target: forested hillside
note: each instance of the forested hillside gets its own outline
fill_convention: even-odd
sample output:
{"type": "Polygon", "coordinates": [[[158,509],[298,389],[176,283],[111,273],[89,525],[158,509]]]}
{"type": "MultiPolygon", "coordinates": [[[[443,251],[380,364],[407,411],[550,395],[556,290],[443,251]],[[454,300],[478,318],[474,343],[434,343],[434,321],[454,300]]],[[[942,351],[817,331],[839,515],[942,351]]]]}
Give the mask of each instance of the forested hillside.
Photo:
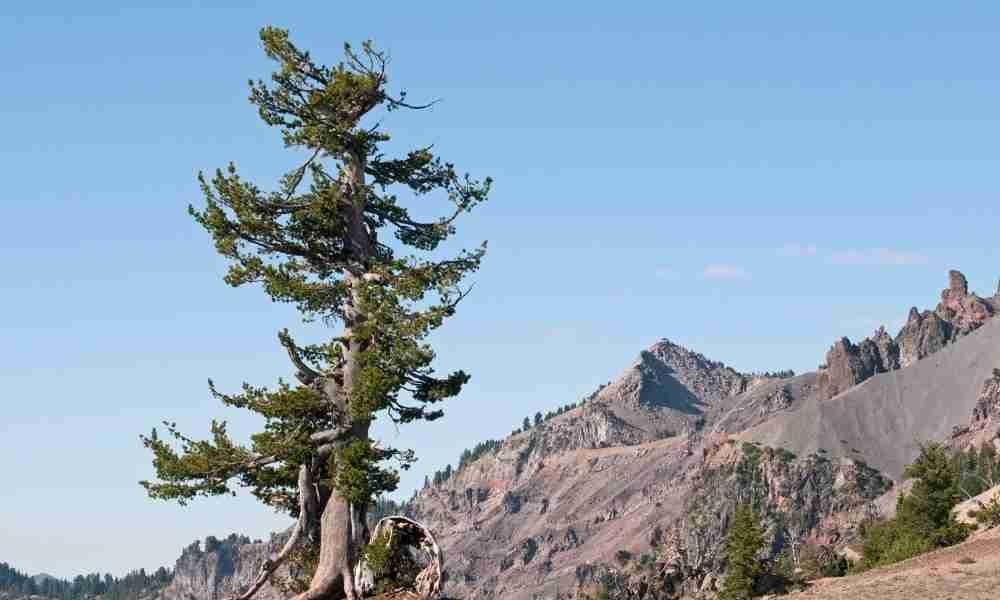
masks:
{"type": "Polygon", "coordinates": [[[172,575],[171,571],[162,567],[150,574],[141,569],[129,573],[123,577],[117,578],[109,574],[98,574],[80,575],[71,580],[66,580],[44,575],[29,576],[6,563],[0,563],[0,597],[11,599],[35,596],[63,600],[81,600],[99,598],[106,600],[131,600],[150,596],[168,584],[172,575]]]}

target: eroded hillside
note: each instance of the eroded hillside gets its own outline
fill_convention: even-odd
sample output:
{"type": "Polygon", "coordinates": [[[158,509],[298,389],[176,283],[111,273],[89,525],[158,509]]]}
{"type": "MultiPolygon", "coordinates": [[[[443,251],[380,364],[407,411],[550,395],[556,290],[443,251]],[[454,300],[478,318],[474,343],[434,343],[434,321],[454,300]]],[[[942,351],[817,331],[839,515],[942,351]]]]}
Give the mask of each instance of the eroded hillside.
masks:
{"type": "Polygon", "coordinates": [[[883,329],[856,346],[846,339],[836,343],[820,372],[785,377],[753,376],[664,340],[641,352],[634,364],[582,405],[504,440],[445,479],[420,491],[409,511],[440,533],[450,577],[448,592],[466,598],[529,598],[585,589],[615,570],[616,556],[657,562],[657,590],[674,595],[712,590],[721,565],[718,554],[732,507],[751,498],[762,505],[773,552],[801,543],[833,546],[846,541],[915,454],[921,440],[944,439],[971,422],[985,380],[1000,362],[1000,320],[992,319],[1000,300],[969,294],[963,275],[954,271],[935,311],[917,312],[894,338],[883,329]]]}

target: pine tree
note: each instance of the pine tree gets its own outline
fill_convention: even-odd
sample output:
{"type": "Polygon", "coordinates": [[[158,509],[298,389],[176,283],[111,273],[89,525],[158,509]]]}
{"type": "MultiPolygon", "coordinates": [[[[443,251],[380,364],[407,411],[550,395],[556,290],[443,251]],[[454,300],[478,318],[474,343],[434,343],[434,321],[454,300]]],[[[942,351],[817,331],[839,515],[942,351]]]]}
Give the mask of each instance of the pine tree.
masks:
{"type": "Polygon", "coordinates": [[[753,597],[754,587],[757,579],[762,573],[761,564],[758,556],[764,546],[763,534],[758,524],[757,516],[749,505],[742,505],[737,507],[729,528],[726,550],[727,569],[719,599],[724,600],[744,600],[753,597]]]}
{"type": "Polygon", "coordinates": [[[904,477],[916,479],[909,494],[901,495],[897,501],[895,518],[884,521],[864,524],[861,530],[863,542],[863,558],[861,568],[866,569],[897,562],[934,549],[963,541],[969,535],[969,529],[955,520],[951,510],[962,496],[959,490],[966,457],[961,453],[952,455],[946,446],[940,443],[922,444],[919,457],[904,470],[904,477]]]}
{"type": "MultiPolygon", "coordinates": [[[[961,499],[959,488],[960,471],[951,464],[952,458],[947,447],[939,443],[929,443],[923,445],[917,459],[904,470],[904,476],[916,480],[909,494],[901,497],[897,502],[896,519],[903,528],[926,540],[933,546],[947,546],[964,540],[969,532],[956,522],[951,510],[961,499]]],[[[964,456],[957,454],[960,462],[964,456]]]]}
{"type": "Polygon", "coordinates": [[[277,335],[296,372],[297,385],[280,381],[273,389],[245,386],[237,394],[222,393],[209,382],[210,392],[226,406],[247,409],[263,417],[264,425],[246,446],[230,438],[224,422],[212,421],[209,440],[192,439],[167,422],[164,438],[155,430],[142,440],[153,453],[157,480],[142,482],[151,497],[186,502],[196,497],[229,494],[245,486],[261,501],[297,519],[289,542],[243,597],[250,597],[282,561],[304,549],[317,561],[308,589],[298,600],[312,600],[341,595],[355,599],[352,571],[367,534],[364,516],[372,499],[397,487],[399,467],[407,468],[414,459],[411,452],[380,445],[368,433],[378,416],[400,424],[440,418],[439,401],[457,395],[470,376],[460,371],[438,377],[431,366],[435,355],[425,338],[451,316],[466,292],[460,282],[479,267],[486,245],[441,259],[439,245],[454,234],[456,220],[486,199],[491,180],[475,181],[422,147],[399,158],[387,157],[381,147],[391,138],[381,127],[388,111],[427,108],[407,102],[404,91],[392,96],[387,88],[387,56],[366,41],[359,49],[346,44],[344,61],[332,67],[320,65],[290,41],[287,31],[268,27],[261,31],[264,52],[278,64],[270,82],[250,81],[250,100],[265,123],[281,130],[285,147],[300,152],[303,160],[283,177],[275,191],[265,191],[241,176],[233,164],[209,177],[200,176],[204,207],[188,209],[214,240],[216,250],[231,263],[224,281],[233,286],[260,284],[272,301],[295,304],[306,321],[343,326],[335,336],[309,344],[298,344],[286,330],[277,335]],[[431,213],[435,195],[445,201],[445,216],[424,220],[412,215],[404,200],[420,201],[419,215],[431,213]]]}
{"type": "Polygon", "coordinates": [[[536,427],[542,424],[543,420],[543,416],[542,416],[541,412],[536,412],[535,416],[534,417],[534,424],[536,427]]]}

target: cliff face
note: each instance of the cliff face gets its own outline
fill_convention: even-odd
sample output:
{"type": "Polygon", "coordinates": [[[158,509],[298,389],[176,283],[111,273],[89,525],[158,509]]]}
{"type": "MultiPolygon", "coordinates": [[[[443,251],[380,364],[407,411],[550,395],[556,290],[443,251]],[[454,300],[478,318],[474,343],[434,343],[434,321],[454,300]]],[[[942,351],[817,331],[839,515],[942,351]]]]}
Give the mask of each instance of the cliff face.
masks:
{"type": "Polygon", "coordinates": [[[696,471],[680,517],[656,527],[650,537],[650,560],[643,560],[641,555],[605,563],[582,565],[576,569],[574,597],[586,597],[603,588],[610,589],[613,597],[634,600],[692,597],[716,592],[724,564],[723,554],[728,523],[738,503],[752,503],[761,519],[765,537],[766,558],[772,558],[783,550],[800,549],[806,545],[827,549],[853,533],[860,522],[861,509],[888,490],[893,483],[863,463],[848,459],[831,460],[819,454],[798,458],[786,451],[758,447],[729,437],[705,447],[705,461],[696,471]]]}
{"type": "Polygon", "coordinates": [[[981,446],[987,443],[994,445],[995,449],[1000,450],[1000,368],[995,368],[988,379],[984,381],[972,413],[970,421],[965,426],[956,426],[953,431],[951,441],[952,446],[962,450],[981,446]]]}
{"type": "MultiPolygon", "coordinates": [[[[248,538],[234,534],[223,540],[207,537],[203,546],[198,541],[186,548],[176,563],[171,583],[156,596],[157,600],[226,600],[237,595],[249,587],[256,577],[262,564],[273,554],[277,553],[283,540],[281,535],[274,535],[269,542],[252,541],[248,538]]],[[[254,597],[263,600],[281,600],[287,596],[273,586],[265,585],[254,597]]],[[[288,576],[287,570],[279,570],[278,576],[288,576]]]]}
{"type": "Polygon", "coordinates": [[[820,389],[824,398],[831,398],[877,374],[899,367],[897,346],[887,338],[883,328],[876,333],[875,339],[867,338],[856,346],[845,336],[832,346],[826,357],[826,367],[820,371],[819,380],[820,389]]]}

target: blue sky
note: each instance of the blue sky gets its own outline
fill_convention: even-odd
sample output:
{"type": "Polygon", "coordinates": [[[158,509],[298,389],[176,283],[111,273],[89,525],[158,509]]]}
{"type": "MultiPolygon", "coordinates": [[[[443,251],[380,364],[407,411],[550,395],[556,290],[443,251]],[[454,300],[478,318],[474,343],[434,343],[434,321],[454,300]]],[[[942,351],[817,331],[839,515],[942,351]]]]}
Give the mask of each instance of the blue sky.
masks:
{"type": "Polygon", "coordinates": [[[147,500],[136,482],[152,474],[138,435],[167,418],[193,433],[206,431],[210,417],[227,417],[238,436],[254,430],[252,419],[220,411],[204,387],[210,376],[225,390],[245,380],[262,385],[291,374],[274,334],[287,325],[304,337],[328,334],[299,325],[288,308],[269,304],[260,290],[228,288],[220,279],[224,266],[184,208],[200,201],[194,173],[235,161],[244,174],[267,186],[293,162],[246,101],[246,80],[270,73],[255,33],[264,24],[283,26],[318,58],[335,63],[343,42],[373,38],[393,54],[392,82],[416,98],[442,98],[433,111],[394,114],[386,123],[397,149],[429,143],[464,170],[496,178],[493,199],[464,221],[456,247],[490,240],[490,254],[458,316],[436,336],[441,368],[465,368],[473,380],[438,423],[380,432],[389,442],[416,449],[422,461],[403,478],[402,496],[473,443],[509,432],[525,415],[577,400],[626,366],[639,351],[663,336],[744,370],[813,369],[836,336],[865,336],[882,323],[898,326],[910,305],[933,306],[951,267],[963,268],[975,289],[992,294],[997,276],[997,179],[1000,91],[995,62],[1000,6],[990,2],[690,3],[281,3],[116,3],[51,2],[0,6],[1,169],[4,185],[0,203],[0,456],[5,457],[0,500],[0,561],[63,576],[170,564],[191,540],[236,531],[259,537],[288,523],[246,498],[207,501],[185,508],[147,500]]]}

